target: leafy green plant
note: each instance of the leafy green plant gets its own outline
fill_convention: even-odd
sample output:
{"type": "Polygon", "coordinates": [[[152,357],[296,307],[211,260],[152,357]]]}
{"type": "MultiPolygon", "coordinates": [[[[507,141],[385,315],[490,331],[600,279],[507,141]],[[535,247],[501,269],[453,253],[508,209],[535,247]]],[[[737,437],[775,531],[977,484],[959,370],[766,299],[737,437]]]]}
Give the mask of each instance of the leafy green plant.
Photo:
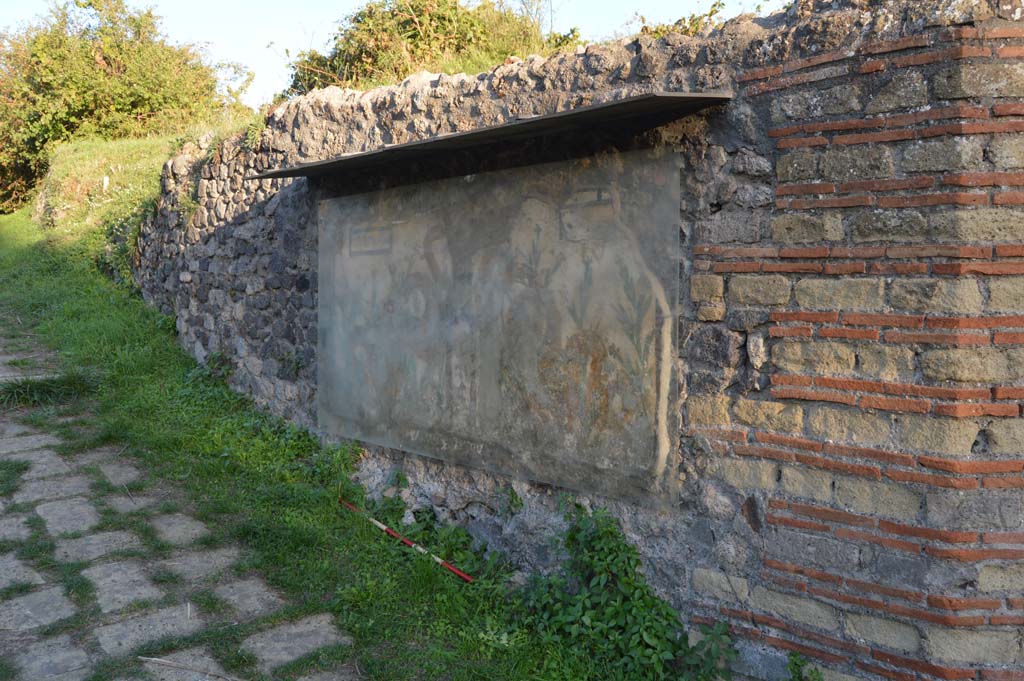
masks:
{"type": "Polygon", "coordinates": [[[821,670],[812,666],[810,662],[801,654],[794,652],[790,652],[787,659],[787,670],[789,674],[789,681],[824,681],[823,674],[821,670]]]}
{"type": "Polygon", "coordinates": [[[593,660],[609,679],[666,679],[679,677],[702,680],[729,677],[726,663],[734,657],[725,625],[704,627],[700,642],[691,646],[672,607],[654,593],[639,570],[640,562],[638,551],[626,542],[616,521],[603,508],[590,513],[577,506],[566,515],[570,525],[563,536],[567,558],[563,569],[554,576],[536,579],[526,589],[524,599],[528,623],[547,641],[568,645],[593,660]]]}

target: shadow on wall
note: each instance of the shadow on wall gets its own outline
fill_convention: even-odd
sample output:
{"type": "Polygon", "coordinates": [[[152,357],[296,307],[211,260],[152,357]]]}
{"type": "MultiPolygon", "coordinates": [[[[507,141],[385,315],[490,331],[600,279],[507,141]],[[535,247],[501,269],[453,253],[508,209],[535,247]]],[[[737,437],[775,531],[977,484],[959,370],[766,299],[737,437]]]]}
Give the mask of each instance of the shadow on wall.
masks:
{"type": "Polygon", "coordinates": [[[228,382],[283,417],[308,427],[315,427],[317,308],[317,295],[315,202],[304,179],[246,181],[241,178],[265,169],[267,158],[244,148],[240,140],[230,140],[213,152],[190,144],[164,167],[163,192],[155,222],[144,223],[139,239],[136,279],[147,302],[174,316],[183,346],[201,361],[229,361],[233,368],[228,382]]]}

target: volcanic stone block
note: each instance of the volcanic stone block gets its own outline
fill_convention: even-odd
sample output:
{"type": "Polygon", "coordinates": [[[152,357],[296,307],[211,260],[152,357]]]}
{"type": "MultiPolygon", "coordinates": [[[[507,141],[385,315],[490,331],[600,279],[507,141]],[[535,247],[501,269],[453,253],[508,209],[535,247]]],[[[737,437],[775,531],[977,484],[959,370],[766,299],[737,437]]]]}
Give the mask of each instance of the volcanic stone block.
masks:
{"type": "Polygon", "coordinates": [[[161,599],[164,594],[160,589],[154,586],[138,563],[131,561],[120,562],[100,564],[82,571],[82,575],[86,577],[94,586],[98,603],[104,613],[120,610],[137,601],[161,599]]]}
{"type": "Polygon", "coordinates": [[[274,669],[327,646],[344,645],[352,645],[352,639],[336,628],[330,615],[324,614],[310,617],[294,622],[283,624],[269,630],[253,635],[244,641],[242,648],[256,657],[259,669],[264,673],[269,673],[274,669]]]}
{"type": "Polygon", "coordinates": [[[233,582],[218,587],[213,591],[217,596],[228,603],[241,615],[251,617],[263,615],[281,608],[285,605],[285,601],[267,587],[265,583],[259,578],[251,578],[244,580],[233,582]]]}
{"type": "Polygon", "coordinates": [[[26,565],[19,560],[14,553],[9,553],[5,554],[0,554],[0,590],[5,589],[10,586],[16,584],[42,584],[44,580],[37,572],[26,565]]]}
{"type": "Polygon", "coordinates": [[[75,645],[67,634],[53,638],[41,640],[27,645],[15,658],[15,664],[21,670],[23,679],[44,681],[50,679],[57,681],[81,681],[90,675],[89,657],[85,650],[75,645]]]}
{"type": "Polygon", "coordinates": [[[51,587],[0,603],[0,630],[9,630],[22,631],[48,625],[71,616],[75,613],[76,609],[69,599],[64,594],[63,587],[51,587]]]}
{"type": "Polygon", "coordinates": [[[130,532],[124,531],[110,531],[72,539],[63,539],[56,542],[55,556],[58,561],[65,562],[88,562],[117,551],[125,551],[141,549],[143,545],[137,536],[130,532]]]}
{"type": "Polygon", "coordinates": [[[103,651],[112,656],[121,656],[130,652],[135,648],[149,642],[171,637],[183,636],[194,633],[205,626],[196,609],[185,604],[159,610],[152,613],[97,628],[94,633],[103,651]]]}
{"type": "Polygon", "coordinates": [[[56,537],[64,534],[88,531],[99,523],[100,518],[94,506],[86,498],[76,497],[42,504],[36,507],[35,511],[43,519],[50,534],[56,537]]]}
{"type": "Polygon", "coordinates": [[[176,546],[184,546],[210,534],[208,528],[201,522],[184,514],[177,513],[153,517],[150,521],[160,540],[176,546]]]}

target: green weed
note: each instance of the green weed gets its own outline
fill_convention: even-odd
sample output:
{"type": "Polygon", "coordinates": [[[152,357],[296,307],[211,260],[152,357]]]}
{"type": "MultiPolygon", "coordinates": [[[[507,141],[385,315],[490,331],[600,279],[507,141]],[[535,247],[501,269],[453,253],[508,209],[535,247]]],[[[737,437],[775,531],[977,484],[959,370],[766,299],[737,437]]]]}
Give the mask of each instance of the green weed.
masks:
{"type": "Polygon", "coordinates": [[[725,625],[701,629],[701,641],[691,647],[675,611],[655,594],[640,571],[638,550],[626,542],[616,520],[601,508],[592,513],[575,505],[566,515],[569,525],[563,540],[566,556],[563,569],[554,576],[534,579],[524,592],[525,620],[545,641],[565,645],[590,659],[603,670],[604,678],[617,680],[712,679],[729,676],[722,666],[735,657],[725,625]]]}
{"type": "Polygon", "coordinates": [[[18,582],[11,585],[0,590],[0,601],[4,601],[29,593],[34,589],[34,585],[27,583],[18,582]]]}
{"type": "Polygon", "coordinates": [[[822,671],[812,666],[810,662],[801,654],[794,652],[790,652],[787,658],[787,670],[789,674],[789,681],[823,681],[824,677],[822,671]]]}
{"type": "Polygon", "coordinates": [[[70,401],[96,391],[97,379],[87,372],[71,370],[58,376],[21,379],[0,383],[0,409],[11,409],[21,407],[31,407],[70,401]]]}
{"type": "Polygon", "coordinates": [[[210,589],[205,589],[200,591],[193,593],[190,599],[192,603],[196,605],[200,611],[212,615],[216,615],[230,610],[230,606],[210,589]]]}
{"type": "Polygon", "coordinates": [[[8,497],[14,493],[20,484],[21,476],[31,467],[28,462],[12,460],[4,460],[0,462],[0,497],[8,497]]]}

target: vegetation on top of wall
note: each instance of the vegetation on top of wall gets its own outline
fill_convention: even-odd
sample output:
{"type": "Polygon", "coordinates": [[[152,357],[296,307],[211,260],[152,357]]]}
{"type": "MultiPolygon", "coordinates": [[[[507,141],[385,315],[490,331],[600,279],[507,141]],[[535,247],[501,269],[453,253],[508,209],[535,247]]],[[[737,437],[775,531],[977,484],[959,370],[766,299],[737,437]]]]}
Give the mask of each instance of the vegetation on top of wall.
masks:
{"type": "Polygon", "coordinates": [[[222,113],[227,108],[240,109],[240,88],[218,93],[217,67],[207,64],[194,46],[171,44],[160,31],[158,17],[150,10],[134,11],[121,0],[77,0],[53,4],[47,16],[17,31],[0,34],[0,211],[8,212],[24,201],[46,170],[50,154],[60,142],[90,137],[118,138],[168,134],[190,124],[222,113]]]}
{"type": "MultiPolygon", "coordinates": [[[[543,33],[542,22],[546,0],[521,0],[514,7],[503,0],[487,0],[470,7],[457,0],[373,0],[344,20],[326,54],[312,49],[299,53],[291,64],[292,81],[284,96],[301,95],[314,89],[334,85],[360,89],[397,82],[417,71],[475,73],[493,68],[510,56],[549,55],[561,49],[575,47],[582,42],[577,27],[565,33],[543,33]]],[[[697,35],[716,25],[725,3],[721,0],[714,0],[706,12],[693,13],[671,24],[648,25],[644,18],[638,16],[641,26],[639,33],[661,37],[669,33],[697,35]]]]}
{"type": "MultiPolygon", "coordinates": [[[[714,0],[707,11],[702,13],[692,13],[672,23],[648,24],[646,18],[641,15],[636,15],[641,25],[639,32],[644,35],[650,35],[660,38],[672,33],[687,35],[699,35],[716,26],[720,23],[721,13],[725,6],[724,0],[714,0]]],[[[760,13],[760,5],[758,5],[754,13],[760,13]]]]}
{"type": "Polygon", "coordinates": [[[514,9],[500,1],[485,0],[472,8],[457,0],[372,0],[343,21],[327,54],[312,50],[301,52],[291,64],[293,78],[286,95],[303,94],[317,88],[334,85],[362,88],[396,82],[417,71],[472,72],[481,71],[501,63],[508,55],[543,53],[574,42],[578,35],[575,31],[562,35],[543,36],[540,21],[541,3],[537,0],[524,0],[514,9]]]}

